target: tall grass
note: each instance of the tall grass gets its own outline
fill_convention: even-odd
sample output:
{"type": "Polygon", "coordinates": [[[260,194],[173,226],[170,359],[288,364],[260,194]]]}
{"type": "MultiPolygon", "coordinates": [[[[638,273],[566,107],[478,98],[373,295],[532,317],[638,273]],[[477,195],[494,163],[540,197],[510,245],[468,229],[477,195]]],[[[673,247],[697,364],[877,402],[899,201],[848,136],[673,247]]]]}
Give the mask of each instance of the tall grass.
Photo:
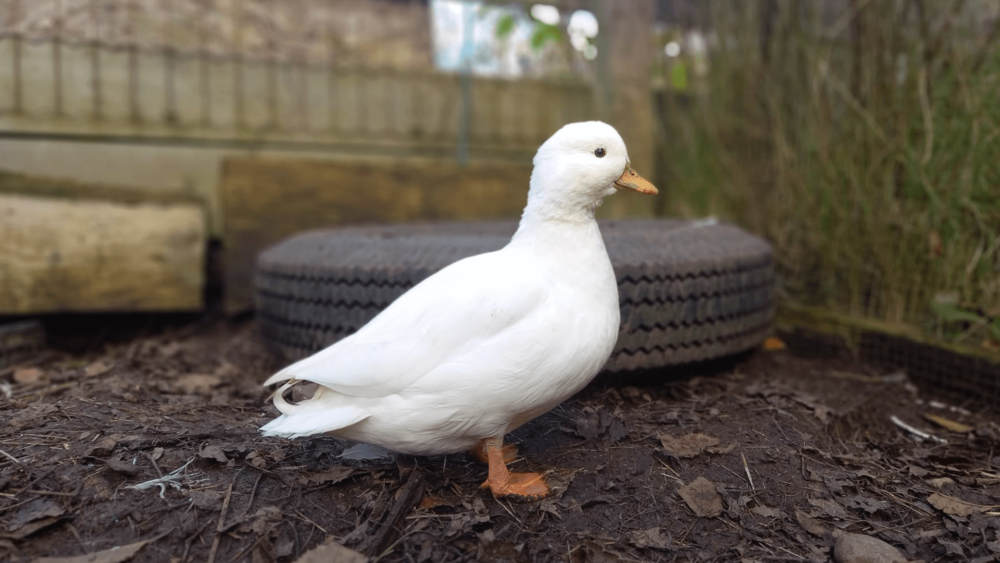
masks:
{"type": "Polygon", "coordinates": [[[660,211],[673,215],[720,215],[743,225],[774,243],[781,283],[779,296],[787,303],[822,307],[837,313],[913,325],[938,336],[978,343],[1000,340],[1000,292],[1000,29],[998,4],[989,0],[851,0],[829,14],[831,3],[788,0],[743,0],[711,3],[705,15],[709,33],[708,72],[687,91],[666,94],[659,133],[667,196],[660,211]]]}

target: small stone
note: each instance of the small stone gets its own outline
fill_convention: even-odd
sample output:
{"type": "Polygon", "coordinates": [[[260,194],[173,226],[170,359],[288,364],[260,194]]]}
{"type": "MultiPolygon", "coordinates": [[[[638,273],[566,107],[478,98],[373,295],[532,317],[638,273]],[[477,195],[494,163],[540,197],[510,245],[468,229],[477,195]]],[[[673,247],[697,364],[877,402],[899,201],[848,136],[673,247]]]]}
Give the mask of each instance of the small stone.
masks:
{"type": "Polygon", "coordinates": [[[896,548],[881,540],[869,536],[858,534],[845,534],[838,539],[834,547],[834,560],[838,563],[905,563],[906,559],[896,548]]]}

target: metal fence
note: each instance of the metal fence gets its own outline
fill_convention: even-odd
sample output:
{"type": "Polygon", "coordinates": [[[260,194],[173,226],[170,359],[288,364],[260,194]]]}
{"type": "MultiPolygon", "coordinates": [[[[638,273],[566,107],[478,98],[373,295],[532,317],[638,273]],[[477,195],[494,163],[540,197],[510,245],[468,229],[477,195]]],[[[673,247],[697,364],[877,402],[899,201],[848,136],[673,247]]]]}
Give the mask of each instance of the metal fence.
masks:
{"type": "Polygon", "coordinates": [[[593,97],[591,87],[578,80],[502,80],[441,73],[432,69],[379,66],[341,56],[332,48],[325,60],[318,60],[313,49],[284,49],[272,42],[272,51],[243,49],[237,39],[228,51],[207,40],[204,30],[194,34],[194,38],[171,40],[170,33],[154,34],[163,40],[139,39],[133,31],[100,33],[100,29],[133,29],[127,19],[136,0],[89,0],[92,33],[70,32],[59,21],[37,29],[23,25],[19,0],[9,0],[6,24],[0,31],[0,136],[87,136],[165,140],[173,142],[220,141],[240,143],[287,142],[318,144],[377,144],[407,148],[447,147],[462,144],[485,150],[527,149],[535,146],[562,124],[592,116],[593,97]],[[123,7],[124,25],[112,25],[101,22],[112,6],[123,7]]]}

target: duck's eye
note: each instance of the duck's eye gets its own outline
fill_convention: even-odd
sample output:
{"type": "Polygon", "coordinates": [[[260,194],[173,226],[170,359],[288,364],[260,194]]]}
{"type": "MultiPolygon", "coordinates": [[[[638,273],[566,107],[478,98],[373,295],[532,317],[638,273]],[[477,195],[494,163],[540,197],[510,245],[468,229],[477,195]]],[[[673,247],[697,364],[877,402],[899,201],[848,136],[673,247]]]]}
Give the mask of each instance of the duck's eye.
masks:
{"type": "Polygon", "coordinates": [[[606,152],[604,148],[597,148],[594,152],[594,153],[596,157],[601,158],[605,156],[606,152]]]}

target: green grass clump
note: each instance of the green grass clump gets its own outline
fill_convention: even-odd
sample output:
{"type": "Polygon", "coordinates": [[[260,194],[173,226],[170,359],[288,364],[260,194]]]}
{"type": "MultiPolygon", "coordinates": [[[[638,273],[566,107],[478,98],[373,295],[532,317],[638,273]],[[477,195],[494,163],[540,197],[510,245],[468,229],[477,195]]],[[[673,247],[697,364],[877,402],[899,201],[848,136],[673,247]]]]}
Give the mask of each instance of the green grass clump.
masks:
{"type": "Polygon", "coordinates": [[[714,214],[738,222],[774,243],[781,284],[779,294],[786,303],[822,307],[842,314],[916,326],[938,337],[990,346],[1000,341],[1000,32],[1000,5],[990,1],[855,0],[843,4],[843,13],[828,13],[831,3],[782,0],[712,2],[704,15],[710,25],[707,73],[694,79],[686,93],[666,92],[660,131],[666,193],[662,213],[692,216],[714,214]]]}

